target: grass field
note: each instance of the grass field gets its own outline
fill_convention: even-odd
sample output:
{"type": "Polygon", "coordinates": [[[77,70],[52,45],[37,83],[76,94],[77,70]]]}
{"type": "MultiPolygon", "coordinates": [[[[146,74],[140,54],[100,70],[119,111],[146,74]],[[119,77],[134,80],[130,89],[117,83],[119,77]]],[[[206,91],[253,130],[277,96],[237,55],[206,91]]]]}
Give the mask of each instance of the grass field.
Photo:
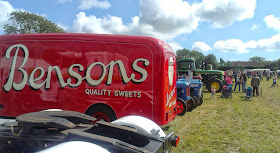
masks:
{"type": "MultiPolygon", "coordinates": [[[[173,131],[180,136],[180,142],[177,148],[173,148],[174,153],[185,152],[254,152],[280,152],[280,87],[271,87],[272,81],[261,81],[262,96],[254,97],[252,101],[245,101],[244,99],[245,93],[239,92],[233,92],[233,98],[231,99],[220,98],[221,93],[217,93],[214,99],[210,99],[210,93],[204,91],[204,103],[191,112],[187,112],[184,116],[177,116],[174,121],[168,124],[164,129],[166,133],[173,131]]],[[[248,80],[247,85],[250,85],[250,80],[248,80]]]]}

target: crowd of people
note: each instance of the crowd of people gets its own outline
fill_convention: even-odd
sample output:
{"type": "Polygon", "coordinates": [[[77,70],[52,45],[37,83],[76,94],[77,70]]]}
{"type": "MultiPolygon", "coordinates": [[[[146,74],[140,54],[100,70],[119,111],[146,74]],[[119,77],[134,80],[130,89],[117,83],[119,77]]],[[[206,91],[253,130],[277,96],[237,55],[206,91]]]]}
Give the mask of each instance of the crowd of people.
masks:
{"type": "Polygon", "coordinates": [[[246,92],[247,86],[247,85],[252,87],[253,89],[253,96],[259,96],[259,90],[260,82],[264,80],[262,79],[265,78],[267,82],[268,81],[271,79],[273,79],[273,83],[272,83],[271,87],[278,87],[277,82],[278,73],[277,72],[263,71],[251,71],[253,72],[247,71],[237,71],[227,70],[229,71],[225,71],[225,77],[224,75],[225,84],[229,87],[227,88],[233,89],[233,91],[236,91],[237,86],[238,87],[238,91],[245,92],[246,92]],[[252,78],[250,84],[247,84],[247,82],[248,78],[252,78]],[[233,88],[232,82],[233,84],[234,82],[234,90],[233,88]]]}

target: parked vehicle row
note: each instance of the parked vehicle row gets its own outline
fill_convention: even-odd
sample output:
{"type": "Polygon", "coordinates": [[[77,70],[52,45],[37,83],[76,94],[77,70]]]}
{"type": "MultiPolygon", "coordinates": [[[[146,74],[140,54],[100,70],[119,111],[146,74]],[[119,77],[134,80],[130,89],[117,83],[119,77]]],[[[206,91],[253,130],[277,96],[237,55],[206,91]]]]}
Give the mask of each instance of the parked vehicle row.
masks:
{"type": "MultiPolygon", "coordinates": [[[[134,36],[83,34],[71,34],[32,34],[4,35],[0,36],[0,52],[1,56],[0,65],[0,116],[7,118],[14,118],[20,115],[32,112],[36,112],[48,109],[58,109],[83,113],[95,118],[91,124],[101,126],[101,123],[96,121],[102,120],[116,125],[128,127],[136,129],[145,134],[157,135],[160,142],[158,146],[163,145],[162,152],[168,152],[171,148],[171,141],[174,147],[179,143],[179,137],[172,136],[174,134],[165,135],[158,125],[165,125],[172,121],[176,115],[184,115],[187,111],[191,111],[195,108],[203,103],[203,96],[202,91],[203,79],[193,75],[197,72],[191,69],[183,70],[179,69],[177,73],[177,63],[175,53],[165,42],[155,38],[134,36]],[[135,115],[145,117],[145,120],[138,117],[133,117],[125,118],[130,115],[135,115]],[[151,123],[143,122],[150,119],[151,123]],[[152,127],[147,127],[147,125],[156,125],[152,127]],[[176,79],[178,74],[181,79],[176,79]]],[[[18,120],[13,124],[17,124],[18,129],[25,128],[20,125],[23,121],[18,120]]],[[[11,134],[10,136],[20,138],[26,137],[26,135],[15,135],[11,134]]],[[[3,129],[9,128],[10,124],[5,124],[3,129]]],[[[178,61],[179,68],[181,68],[183,64],[178,61]]],[[[95,128],[91,134],[96,134],[95,128]]],[[[141,135],[138,139],[142,139],[146,141],[141,135]]],[[[149,152],[156,152],[159,150],[156,149],[149,152]]],[[[5,131],[2,136],[10,132],[5,131]]],[[[105,135],[105,137],[112,137],[112,135],[105,135]]],[[[33,116],[35,122],[37,116],[33,116]]],[[[65,116],[68,120],[70,115],[65,116]]],[[[34,126],[32,121],[28,121],[30,123],[34,126]]],[[[35,144],[37,139],[33,139],[35,144]]],[[[129,133],[128,130],[123,133],[129,133]]]]}

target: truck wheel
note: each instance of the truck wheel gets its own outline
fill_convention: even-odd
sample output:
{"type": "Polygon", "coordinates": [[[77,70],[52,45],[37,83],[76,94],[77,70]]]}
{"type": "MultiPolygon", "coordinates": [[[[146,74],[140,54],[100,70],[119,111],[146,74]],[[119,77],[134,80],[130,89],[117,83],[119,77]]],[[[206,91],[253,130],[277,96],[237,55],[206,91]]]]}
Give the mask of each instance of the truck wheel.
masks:
{"type": "Polygon", "coordinates": [[[221,92],[222,90],[222,84],[221,80],[220,80],[216,78],[209,80],[206,86],[209,92],[211,92],[211,88],[214,86],[216,90],[216,92],[221,92]]]}
{"type": "Polygon", "coordinates": [[[193,95],[191,97],[193,100],[195,105],[194,106],[195,109],[198,105],[199,107],[199,103],[197,98],[193,95]]]}
{"type": "Polygon", "coordinates": [[[195,107],[193,106],[195,106],[195,102],[193,98],[191,96],[191,99],[187,101],[187,111],[191,112],[195,107]]]}
{"type": "Polygon", "coordinates": [[[177,99],[176,104],[177,106],[176,107],[177,115],[184,115],[186,113],[187,109],[187,105],[185,101],[181,99],[177,99]]]}
{"type": "Polygon", "coordinates": [[[99,105],[96,106],[90,109],[86,112],[86,114],[94,117],[97,119],[96,121],[102,120],[108,122],[110,122],[116,120],[117,118],[115,114],[111,108],[107,106],[99,105]]]}

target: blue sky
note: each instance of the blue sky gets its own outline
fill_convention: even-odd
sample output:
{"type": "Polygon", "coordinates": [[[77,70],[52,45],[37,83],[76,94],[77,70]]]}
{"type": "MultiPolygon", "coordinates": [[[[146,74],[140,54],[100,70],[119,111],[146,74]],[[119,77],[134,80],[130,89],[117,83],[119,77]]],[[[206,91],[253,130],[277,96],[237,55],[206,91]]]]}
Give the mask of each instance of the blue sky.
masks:
{"type": "Polygon", "coordinates": [[[12,0],[6,1],[0,0],[0,34],[3,34],[3,25],[8,23],[8,18],[7,13],[18,10],[23,10],[44,16],[49,20],[57,24],[63,28],[68,32],[81,33],[95,33],[118,34],[149,36],[156,37],[166,41],[174,50],[183,48],[197,50],[201,52],[205,55],[214,54],[218,59],[222,58],[227,61],[245,61],[254,56],[261,56],[268,60],[276,60],[280,58],[280,0],[39,0],[12,0]]]}

